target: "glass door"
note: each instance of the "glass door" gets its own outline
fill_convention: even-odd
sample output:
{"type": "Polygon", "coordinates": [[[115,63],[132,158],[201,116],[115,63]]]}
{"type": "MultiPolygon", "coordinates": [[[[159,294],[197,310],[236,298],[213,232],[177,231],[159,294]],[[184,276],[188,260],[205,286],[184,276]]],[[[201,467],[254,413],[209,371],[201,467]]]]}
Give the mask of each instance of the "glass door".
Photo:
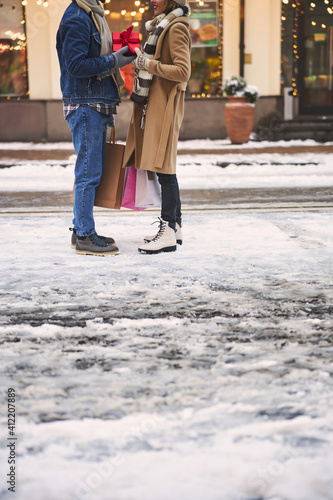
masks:
{"type": "Polygon", "coordinates": [[[333,112],[333,39],[333,0],[306,0],[302,2],[300,22],[300,35],[299,39],[300,45],[299,87],[300,93],[300,112],[303,114],[332,114],[333,112]]]}

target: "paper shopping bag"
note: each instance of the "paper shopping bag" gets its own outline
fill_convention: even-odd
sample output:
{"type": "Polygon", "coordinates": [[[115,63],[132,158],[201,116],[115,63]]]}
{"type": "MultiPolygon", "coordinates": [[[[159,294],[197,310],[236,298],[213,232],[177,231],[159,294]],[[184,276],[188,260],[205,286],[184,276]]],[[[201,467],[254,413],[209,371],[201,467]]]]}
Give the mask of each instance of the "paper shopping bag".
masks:
{"type": "Polygon", "coordinates": [[[142,170],[138,170],[137,172],[136,189],[135,204],[137,207],[150,208],[161,208],[161,188],[156,173],[154,172],[142,170]]]}
{"type": "Polygon", "coordinates": [[[106,144],[105,164],[103,174],[99,186],[96,191],[94,205],[96,206],[115,209],[120,209],[124,183],[125,170],[122,166],[124,152],[125,146],[120,144],[116,144],[115,139],[115,128],[114,126],[111,132],[110,142],[106,144]]]}
{"type": "Polygon", "coordinates": [[[137,177],[137,169],[133,166],[126,168],[126,176],[124,190],[121,205],[123,207],[138,211],[144,210],[144,208],[136,207],[135,202],[136,185],[137,177]]]}

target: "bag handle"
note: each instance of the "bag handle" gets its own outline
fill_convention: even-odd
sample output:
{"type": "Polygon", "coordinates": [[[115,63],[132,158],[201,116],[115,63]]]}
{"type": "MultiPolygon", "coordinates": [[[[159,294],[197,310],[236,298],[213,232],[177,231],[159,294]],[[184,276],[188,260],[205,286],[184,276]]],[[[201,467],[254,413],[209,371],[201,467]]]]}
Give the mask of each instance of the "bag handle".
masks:
{"type": "Polygon", "coordinates": [[[111,127],[110,139],[110,143],[111,143],[115,144],[116,142],[116,128],[114,124],[112,128],[111,127]]]}

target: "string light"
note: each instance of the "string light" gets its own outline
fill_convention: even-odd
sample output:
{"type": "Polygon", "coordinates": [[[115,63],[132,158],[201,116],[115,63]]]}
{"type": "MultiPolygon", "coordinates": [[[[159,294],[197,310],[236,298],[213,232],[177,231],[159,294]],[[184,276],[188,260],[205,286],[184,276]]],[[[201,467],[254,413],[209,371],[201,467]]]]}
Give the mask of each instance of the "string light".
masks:
{"type": "MultiPolygon", "coordinates": [[[[291,56],[291,64],[292,68],[291,85],[293,89],[293,94],[295,97],[298,93],[297,84],[298,66],[299,52],[298,48],[299,24],[300,7],[301,5],[300,1],[294,2],[291,4],[287,1],[282,0],[281,31],[281,43],[283,43],[286,36],[290,37],[290,33],[286,33],[285,24],[290,16],[291,11],[292,12],[293,18],[291,56]]],[[[281,84],[285,83],[282,77],[282,67],[283,61],[281,61],[281,68],[280,72],[281,76],[281,84]]],[[[313,5],[316,4],[312,1],[313,5]]]]}
{"type": "Polygon", "coordinates": [[[217,95],[221,97],[222,95],[222,78],[223,74],[222,61],[223,54],[222,56],[223,46],[223,2],[224,1],[220,0],[218,14],[219,36],[218,54],[219,56],[220,61],[219,68],[219,83],[218,88],[217,95]]]}
{"type": "MultiPolygon", "coordinates": [[[[36,0],[36,4],[40,6],[41,5],[45,6],[43,7],[48,7],[48,5],[49,5],[47,0],[36,0]]],[[[21,4],[24,8],[28,3],[28,1],[26,0],[22,0],[21,3],[21,4]]],[[[14,12],[16,10],[16,6],[14,5],[12,5],[11,8],[14,12]]],[[[0,3],[0,8],[4,7],[4,4],[2,3],[0,3]]],[[[107,2],[105,3],[110,3],[111,0],[104,0],[107,2]]],[[[25,20],[24,22],[21,22],[21,24],[25,24],[25,20]]]]}

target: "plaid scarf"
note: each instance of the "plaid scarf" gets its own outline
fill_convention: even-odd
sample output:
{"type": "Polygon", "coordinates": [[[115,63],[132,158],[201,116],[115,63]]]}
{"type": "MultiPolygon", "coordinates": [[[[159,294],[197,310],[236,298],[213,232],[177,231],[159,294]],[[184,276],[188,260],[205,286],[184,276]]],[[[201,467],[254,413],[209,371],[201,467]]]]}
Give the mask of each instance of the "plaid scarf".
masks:
{"type": "MultiPolygon", "coordinates": [[[[149,57],[147,58],[152,59],[156,51],[157,40],[163,31],[172,21],[178,17],[188,16],[190,11],[188,6],[183,6],[173,10],[168,14],[162,14],[158,16],[152,21],[148,21],[146,24],[146,28],[149,33],[147,40],[142,51],[149,57]]],[[[139,104],[144,104],[144,109],[140,127],[143,128],[144,119],[150,90],[154,76],[144,69],[137,69],[132,93],[131,96],[131,100],[139,104]]]]}

